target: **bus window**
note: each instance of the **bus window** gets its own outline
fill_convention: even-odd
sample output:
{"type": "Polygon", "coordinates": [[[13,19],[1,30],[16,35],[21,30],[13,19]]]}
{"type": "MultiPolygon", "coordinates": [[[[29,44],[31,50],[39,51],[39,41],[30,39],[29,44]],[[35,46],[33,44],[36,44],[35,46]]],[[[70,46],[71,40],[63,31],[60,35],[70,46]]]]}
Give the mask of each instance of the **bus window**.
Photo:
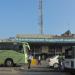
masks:
{"type": "Polygon", "coordinates": [[[22,45],[20,45],[18,51],[18,52],[23,53],[24,53],[24,50],[22,45]]]}
{"type": "Polygon", "coordinates": [[[20,53],[24,53],[24,50],[22,45],[16,44],[17,45],[13,45],[12,51],[13,50],[20,53]]]}
{"type": "Polygon", "coordinates": [[[73,58],[74,57],[73,54],[73,48],[68,48],[70,49],[66,49],[65,52],[65,58],[73,58]]]}

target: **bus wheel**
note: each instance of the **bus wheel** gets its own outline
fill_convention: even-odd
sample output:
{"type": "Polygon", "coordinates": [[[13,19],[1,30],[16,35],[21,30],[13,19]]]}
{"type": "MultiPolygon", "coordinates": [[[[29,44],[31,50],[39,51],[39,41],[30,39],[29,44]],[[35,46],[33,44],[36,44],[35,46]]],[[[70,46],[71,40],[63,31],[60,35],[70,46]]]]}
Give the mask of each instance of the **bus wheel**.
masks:
{"type": "Polygon", "coordinates": [[[14,66],[13,65],[13,60],[11,59],[7,59],[5,62],[5,66],[10,67],[14,66]]]}

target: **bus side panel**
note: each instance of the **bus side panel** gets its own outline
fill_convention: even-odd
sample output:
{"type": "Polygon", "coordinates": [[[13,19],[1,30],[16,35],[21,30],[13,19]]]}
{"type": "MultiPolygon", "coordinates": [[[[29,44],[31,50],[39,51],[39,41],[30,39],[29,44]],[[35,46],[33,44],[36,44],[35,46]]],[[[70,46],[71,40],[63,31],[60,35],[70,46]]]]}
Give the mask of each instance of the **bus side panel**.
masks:
{"type": "Polygon", "coordinates": [[[0,50],[0,64],[4,64],[4,62],[6,58],[6,51],[0,50]]]}
{"type": "Polygon", "coordinates": [[[28,58],[27,53],[20,53],[16,51],[12,50],[3,50],[1,51],[0,49],[0,64],[4,64],[6,59],[11,58],[15,64],[22,64],[29,63],[27,62],[28,58]]]}
{"type": "Polygon", "coordinates": [[[25,55],[22,53],[17,52],[12,50],[3,50],[1,51],[0,49],[0,64],[4,64],[6,59],[11,58],[12,59],[14,63],[18,64],[23,63],[25,63],[25,55]]]}
{"type": "Polygon", "coordinates": [[[9,58],[12,58],[14,63],[18,64],[23,63],[25,63],[25,58],[24,53],[20,53],[12,50],[13,51],[10,51],[8,52],[9,56],[9,58]]]}
{"type": "Polygon", "coordinates": [[[71,64],[70,59],[65,59],[64,66],[65,64],[65,68],[71,68],[71,64]]]}
{"type": "Polygon", "coordinates": [[[75,68],[75,58],[74,60],[74,70],[75,68]]]}
{"type": "Polygon", "coordinates": [[[75,59],[65,59],[65,63],[63,64],[65,64],[65,68],[74,69],[75,69],[75,59]]]}

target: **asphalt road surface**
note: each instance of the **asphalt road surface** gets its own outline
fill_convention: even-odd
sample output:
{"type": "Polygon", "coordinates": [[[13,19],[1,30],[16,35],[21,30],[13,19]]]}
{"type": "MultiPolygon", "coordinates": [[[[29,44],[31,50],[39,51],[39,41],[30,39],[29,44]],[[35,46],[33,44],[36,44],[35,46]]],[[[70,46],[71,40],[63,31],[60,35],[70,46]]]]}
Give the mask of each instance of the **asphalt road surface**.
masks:
{"type": "Polygon", "coordinates": [[[4,67],[6,68],[0,68],[0,75],[70,75],[69,73],[63,72],[59,72],[50,71],[48,70],[49,71],[45,70],[47,71],[40,70],[42,71],[38,70],[39,71],[34,70],[35,68],[32,70],[23,70],[17,69],[17,70],[13,68],[8,68],[4,67]]]}
{"type": "Polygon", "coordinates": [[[0,75],[71,75],[69,73],[61,72],[0,72],[0,75]]]}

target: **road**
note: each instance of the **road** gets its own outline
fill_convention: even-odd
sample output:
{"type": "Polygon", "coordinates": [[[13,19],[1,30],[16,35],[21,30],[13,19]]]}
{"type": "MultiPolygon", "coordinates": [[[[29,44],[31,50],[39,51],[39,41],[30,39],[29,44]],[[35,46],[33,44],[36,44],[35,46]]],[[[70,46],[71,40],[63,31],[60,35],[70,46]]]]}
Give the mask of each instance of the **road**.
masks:
{"type": "Polygon", "coordinates": [[[29,75],[70,75],[67,73],[55,72],[21,72],[23,73],[19,73],[19,75],[26,75],[24,74],[29,75]]]}
{"type": "Polygon", "coordinates": [[[69,73],[66,73],[66,72],[54,72],[54,71],[50,71],[48,70],[48,71],[46,70],[46,71],[42,71],[46,69],[43,69],[43,68],[39,69],[39,70],[38,69],[35,70],[35,68],[31,70],[23,70],[23,69],[20,70],[20,69],[14,69],[14,68],[6,68],[6,67],[5,68],[0,68],[0,75],[71,75],[69,73]],[[42,69],[43,69],[43,70],[42,69]],[[38,70],[38,71],[37,71],[38,70]]]}
{"type": "Polygon", "coordinates": [[[61,72],[0,72],[0,75],[71,75],[69,73],[61,72]]]}

